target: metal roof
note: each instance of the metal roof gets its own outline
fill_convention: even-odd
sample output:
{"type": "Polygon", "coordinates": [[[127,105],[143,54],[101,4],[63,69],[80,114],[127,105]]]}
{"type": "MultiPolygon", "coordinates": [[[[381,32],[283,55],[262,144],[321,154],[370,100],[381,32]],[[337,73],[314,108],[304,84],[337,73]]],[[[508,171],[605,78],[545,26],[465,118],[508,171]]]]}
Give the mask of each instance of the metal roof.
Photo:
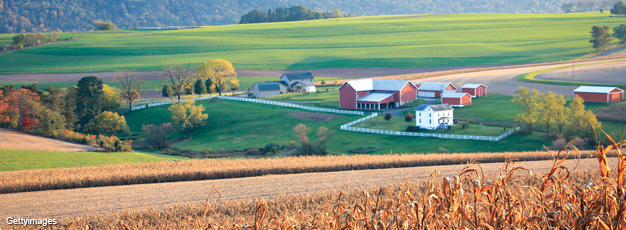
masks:
{"type": "Polygon", "coordinates": [[[435,111],[441,111],[454,110],[451,106],[447,105],[434,105],[422,104],[415,108],[416,111],[423,111],[427,108],[429,107],[435,111]]]}
{"type": "Polygon", "coordinates": [[[356,101],[363,102],[379,102],[394,95],[396,93],[384,92],[372,92],[374,93],[370,93],[356,100],[356,101]]]}
{"type": "Polygon", "coordinates": [[[343,84],[348,84],[357,91],[383,90],[394,91],[401,91],[404,86],[410,82],[406,80],[398,80],[376,79],[364,79],[362,80],[348,81],[343,84]]]}
{"type": "Polygon", "coordinates": [[[476,88],[480,86],[488,87],[486,85],[482,84],[465,84],[460,88],[476,88]]]}
{"type": "Polygon", "coordinates": [[[446,89],[449,85],[452,85],[452,83],[446,82],[423,82],[419,88],[419,90],[437,91],[441,91],[446,89]]]}
{"type": "Polygon", "coordinates": [[[276,91],[280,90],[280,83],[278,82],[265,82],[263,83],[255,83],[260,91],[276,91]]]}
{"type": "Polygon", "coordinates": [[[301,72],[297,73],[285,73],[282,75],[286,77],[290,80],[310,79],[314,79],[314,76],[310,73],[312,72],[301,72]]]}
{"type": "Polygon", "coordinates": [[[295,86],[299,84],[306,86],[307,85],[299,81],[297,81],[293,83],[292,82],[291,86],[295,86]]]}
{"type": "Polygon", "coordinates": [[[591,86],[581,86],[574,90],[574,92],[597,93],[608,93],[616,89],[622,90],[616,87],[609,87],[591,86]]]}
{"type": "Polygon", "coordinates": [[[414,84],[414,85],[418,85],[422,83],[421,81],[417,81],[415,80],[410,82],[414,84]]]}
{"type": "Polygon", "coordinates": [[[442,98],[460,98],[466,95],[470,96],[466,93],[461,93],[454,91],[444,91],[441,95],[442,98]]]}

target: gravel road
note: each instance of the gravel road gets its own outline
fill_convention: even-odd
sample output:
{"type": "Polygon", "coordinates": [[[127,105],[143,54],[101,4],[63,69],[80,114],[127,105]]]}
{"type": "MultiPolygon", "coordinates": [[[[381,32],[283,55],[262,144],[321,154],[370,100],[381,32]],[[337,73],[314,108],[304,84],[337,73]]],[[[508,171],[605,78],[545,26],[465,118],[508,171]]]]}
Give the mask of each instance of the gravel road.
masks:
{"type": "MultiPolygon", "coordinates": [[[[149,207],[163,208],[171,205],[189,203],[199,203],[204,201],[210,189],[215,186],[222,194],[222,200],[245,200],[261,197],[271,198],[284,193],[290,194],[311,193],[318,191],[340,190],[345,187],[352,188],[367,187],[401,182],[404,178],[414,182],[427,177],[436,170],[443,176],[450,176],[457,175],[464,166],[458,165],[452,166],[439,166],[404,168],[337,172],[282,175],[230,179],[148,184],[44,191],[6,194],[0,194],[0,219],[4,220],[8,217],[54,218],[75,217],[87,214],[100,214],[105,215],[113,211],[119,211],[123,209],[141,209],[149,207]]],[[[534,161],[530,162],[521,162],[516,165],[527,167],[535,173],[545,173],[552,165],[553,161],[534,161]]],[[[505,163],[490,163],[481,165],[485,173],[496,173],[505,163]]],[[[597,168],[597,161],[593,159],[586,159],[581,161],[579,169],[597,168]]],[[[576,160],[568,160],[565,165],[572,170],[576,164],[576,160]]],[[[610,165],[616,165],[616,159],[610,158],[610,165]]]]}

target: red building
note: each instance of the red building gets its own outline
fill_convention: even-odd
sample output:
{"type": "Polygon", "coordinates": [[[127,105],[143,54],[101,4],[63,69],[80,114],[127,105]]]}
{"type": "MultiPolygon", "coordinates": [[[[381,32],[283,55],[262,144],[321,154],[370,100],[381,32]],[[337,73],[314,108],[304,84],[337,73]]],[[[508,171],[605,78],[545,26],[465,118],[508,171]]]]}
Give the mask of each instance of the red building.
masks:
{"type": "Polygon", "coordinates": [[[452,91],[446,91],[442,94],[441,99],[441,104],[447,104],[451,106],[457,107],[461,107],[467,105],[471,105],[472,101],[472,97],[467,93],[460,93],[452,91]]]}
{"type": "Polygon", "coordinates": [[[485,96],[487,93],[487,86],[486,86],[482,84],[466,84],[461,87],[461,91],[464,93],[468,93],[471,97],[478,97],[485,96]]]}
{"type": "Polygon", "coordinates": [[[440,98],[443,91],[457,91],[457,89],[452,83],[432,82],[424,82],[419,86],[418,93],[419,97],[423,97],[440,98]]]}
{"type": "Polygon", "coordinates": [[[574,90],[574,97],[578,96],[589,102],[618,102],[623,101],[624,95],[624,90],[616,87],[608,87],[586,86],[581,86],[574,90]]]}
{"type": "Polygon", "coordinates": [[[340,108],[347,109],[363,109],[378,110],[382,109],[395,108],[403,104],[410,102],[415,101],[417,96],[417,87],[409,81],[405,80],[363,79],[365,80],[346,81],[339,89],[340,108]]]}

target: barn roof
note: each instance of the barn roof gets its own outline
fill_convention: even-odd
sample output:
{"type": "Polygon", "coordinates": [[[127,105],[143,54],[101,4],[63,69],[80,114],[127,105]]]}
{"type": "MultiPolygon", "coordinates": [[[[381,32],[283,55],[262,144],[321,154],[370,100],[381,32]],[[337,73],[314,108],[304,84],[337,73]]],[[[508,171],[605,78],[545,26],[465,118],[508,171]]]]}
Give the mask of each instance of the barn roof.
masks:
{"type": "Polygon", "coordinates": [[[278,82],[264,82],[262,83],[255,83],[260,91],[276,91],[280,90],[280,83],[278,82]]]}
{"type": "Polygon", "coordinates": [[[476,88],[480,86],[488,87],[486,85],[482,84],[465,84],[460,88],[476,88]]]}
{"type": "Polygon", "coordinates": [[[348,81],[343,85],[348,84],[357,91],[383,90],[394,91],[401,91],[404,86],[410,82],[407,80],[398,80],[376,79],[364,79],[362,80],[348,81]]]}
{"type": "Polygon", "coordinates": [[[470,96],[469,94],[465,93],[461,93],[454,91],[444,91],[441,96],[443,98],[460,98],[466,95],[470,96]]]}
{"type": "Polygon", "coordinates": [[[394,95],[396,93],[384,92],[374,92],[366,95],[365,96],[358,99],[355,101],[364,102],[379,102],[394,95]]]}
{"type": "Polygon", "coordinates": [[[294,80],[309,79],[314,79],[314,76],[310,73],[312,72],[300,72],[298,73],[285,73],[282,75],[286,77],[290,80],[294,80]]]}
{"type": "Polygon", "coordinates": [[[447,105],[436,105],[422,104],[415,108],[416,111],[423,111],[429,107],[435,111],[441,111],[454,110],[451,106],[447,105]]]}
{"type": "Polygon", "coordinates": [[[419,90],[435,91],[439,91],[443,90],[449,86],[450,85],[455,86],[451,84],[453,83],[445,82],[423,82],[419,88],[419,90]]]}
{"type": "Polygon", "coordinates": [[[609,87],[591,86],[581,86],[574,90],[574,92],[591,93],[608,93],[616,89],[623,91],[623,90],[616,87],[609,87]]]}

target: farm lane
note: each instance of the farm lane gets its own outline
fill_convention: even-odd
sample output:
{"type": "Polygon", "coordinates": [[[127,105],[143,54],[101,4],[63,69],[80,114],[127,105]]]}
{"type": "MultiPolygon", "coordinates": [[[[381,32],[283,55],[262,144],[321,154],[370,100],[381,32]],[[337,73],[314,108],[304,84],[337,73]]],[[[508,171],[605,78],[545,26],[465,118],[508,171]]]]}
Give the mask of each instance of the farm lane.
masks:
{"type": "MultiPolygon", "coordinates": [[[[0,218],[12,217],[53,218],[75,217],[88,214],[96,214],[105,215],[113,211],[120,211],[124,209],[141,209],[149,207],[162,208],[179,204],[204,202],[211,188],[219,190],[222,196],[222,200],[247,200],[259,197],[272,198],[285,193],[289,194],[310,193],[321,191],[338,190],[345,188],[364,188],[400,182],[405,179],[412,181],[420,180],[428,177],[436,170],[443,176],[455,176],[463,168],[462,164],[452,166],[438,166],[403,168],[317,173],[282,175],[273,175],[257,177],[181,182],[102,187],[4,194],[0,194],[0,218]]],[[[554,161],[535,161],[531,162],[520,162],[516,165],[526,167],[535,173],[545,173],[552,165],[554,161]]],[[[497,173],[504,163],[480,164],[486,174],[497,173]]],[[[580,162],[579,169],[596,169],[598,164],[595,159],[585,159],[580,162]]],[[[577,160],[567,160],[564,165],[573,170],[577,160]]],[[[613,167],[618,161],[614,158],[610,158],[609,163],[613,167]]]]}

